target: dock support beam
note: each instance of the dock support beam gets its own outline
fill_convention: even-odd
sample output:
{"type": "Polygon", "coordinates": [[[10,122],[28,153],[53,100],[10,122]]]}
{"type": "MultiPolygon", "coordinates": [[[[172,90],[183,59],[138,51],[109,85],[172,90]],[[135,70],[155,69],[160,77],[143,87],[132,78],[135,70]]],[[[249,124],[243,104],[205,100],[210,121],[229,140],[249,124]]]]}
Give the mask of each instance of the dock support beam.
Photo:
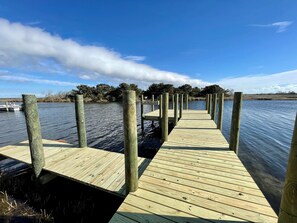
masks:
{"type": "Polygon", "coordinates": [[[9,111],[8,102],[8,101],[5,102],[6,108],[7,113],[9,111]]]}
{"type": "Polygon", "coordinates": [[[205,110],[209,111],[208,110],[209,108],[208,104],[209,100],[209,94],[206,94],[205,99],[205,110]]]}
{"type": "Polygon", "coordinates": [[[123,104],[124,138],[124,142],[125,164],[125,175],[126,193],[133,192],[137,190],[138,186],[138,145],[137,134],[136,111],[136,96],[135,91],[128,90],[123,92],[123,104]]]}
{"type": "Polygon", "coordinates": [[[182,93],[180,96],[180,102],[179,106],[180,110],[179,118],[181,119],[182,118],[183,106],[183,99],[184,97],[182,93]]]}
{"type": "Polygon", "coordinates": [[[86,132],[85,121],[84,106],[83,95],[81,95],[77,94],[75,98],[75,104],[76,118],[77,130],[78,134],[79,146],[81,148],[87,147],[87,139],[86,132]]]}
{"type": "MultiPolygon", "coordinates": [[[[163,95],[161,95],[163,94],[159,95],[159,116],[161,122],[162,116],[162,109],[163,99],[163,95]]],[[[161,124],[160,125],[161,127],[161,124]]]]}
{"type": "Polygon", "coordinates": [[[175,105],[175,97],[173,93],[172,98],[172,108],[174,111],[175,105]]]}
{"type": "Polygon", "coordinates": [[[223,116],[224,108],[224,93],[220,93],[219,98],[219,106],[218,115],[218,119],[217,128],[221,130],[222,131],[223,116]]]}
{"type": "Polygon", "coordinates": [[[188,110],[189,96],[188,94],[185,95],[186,97],[185,101],[186,105],[185,104],[186,108],[184,109],[188,110]]]}
{"type": "Polygon", "coordinates": [[[144,115],[144,106],[143,108],[144,104],[143,106],[144,100],[144,98],[142,94],[141,96],[141,130],[143,135],[144,133],[144,117],[143,119],[144,115]]]}
{"type": "Polygon", "coordinates": [[[239,138],[240,128],[240,116],[242,104],[242,92],[235,92],[234,95],[233,105],[232,118],[231,126],[230,139],[230,143],[229,147],[231,151],[232,150],[238,155],[239,138]]]}
{"type": "Polygon", "coordinates": [[[209,100],[208,107],[209,105],[208,114],[211,114],[212,106],[212,94],[209,94],[209,100]]]}
{"type": "Polygon", "coordinates": [[[29,144],[30,148],[31,160],[35,177],[38,178],[45,164],[44,154],[44,150],[43,148],[41,132],[39,116],[38,111],[37,101],[35,95],[22,95],[24,105],[24,109],[26,121],[29,144]]]}
{"type": "Polygon", "coordinates": [[[279,214],[279,223],[296,222],[297,222],[297,171],[296,173],[297,167],[297,113],[296,115],[295,124],[291,145],[291,149],[290,151],[288,163],[287,170],[284,187],[281,202],[279,214]]]}
{"type": "Polygon", "coordinates": [[[156,110],[155,109],[155,105],[154,107],[155,104],[154,95],[152,95],[152,111],[156,110]]]}
{"type": "Polygon", "coordinates": [[[163,142],[168,141],[168,108],[169,98],[169,94],[167,93],[163,93],[163,97],[162,112],[162,140],[163,142]]]}
{"type": "Polygon", "coordinates": [[[174,126],[176,126],[178,121],[178,96],[179,96],[176,92],[175,96],[174,100],[175,98],[175,103],[174,106],[175,104],[174,109],[174,126]]]}
{"type": "Polygon", "coordinates": [[[211,116],[212,120],[216,121],[215,120],[216,114],[217,100],[217,94],[213,94],[212,101],[212,111],[211,116]]]}

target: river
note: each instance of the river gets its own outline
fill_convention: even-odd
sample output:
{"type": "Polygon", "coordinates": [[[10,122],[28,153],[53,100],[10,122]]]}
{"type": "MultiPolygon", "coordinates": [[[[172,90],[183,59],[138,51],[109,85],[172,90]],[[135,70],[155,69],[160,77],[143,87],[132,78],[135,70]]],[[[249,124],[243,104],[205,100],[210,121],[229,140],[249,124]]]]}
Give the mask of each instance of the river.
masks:
{"type": "MultiPolygon", "coordinates": [[[[278,212],[281,194],[282,184],[284,179],[294,124],[297,108],[297,101],[252,101],[244,101],[241,118],[241,123],[239,153],[240,158],[276,212],[278,212]]],[[[123,140],[122,105],[118,103],[94,104],[85,104],[86,128],[87,128],[88,146],[111,151],[123,152],[123,140]]],[[[43,138],[50,139],[62,139],[72,144],[77,144],[77,139],[74,104],[70,103],[38,103],[43,138]]],[[[0,147],[26,140],[27,137],[24,114],[21,112],[0,112],[0,121],[2,128],[0,128],[0,147]]],[[[160,142],[158,134],[152,130],[151,122],[145,122],[145,130],[148,134],[144,137],[141,136],[140,123],[139,103],[137,116],[138,118],[139,156],[152,157],[156,151],[160,146],[160,142]]],[[[223,134],[229,141],[229,137],[232,109],[232,101],[225,101],[223,124],[223,134]]],[[[189,102],[189,109],[204,109],[205,105],[204,102],[198,101],[189,102]]],[[[145,104],[144,109],[145,113],[151,111],[151,105],[145,104]]]]}

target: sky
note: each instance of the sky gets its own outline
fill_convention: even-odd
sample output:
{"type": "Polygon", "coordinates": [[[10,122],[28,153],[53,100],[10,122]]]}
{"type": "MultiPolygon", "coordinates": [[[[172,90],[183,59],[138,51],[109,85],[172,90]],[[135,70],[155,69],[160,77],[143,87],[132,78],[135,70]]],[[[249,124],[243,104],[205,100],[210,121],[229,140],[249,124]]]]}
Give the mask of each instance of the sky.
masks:
{"type": "Polygon", "coordinates": [[[61,0],[0,0],[0,97],[20,97],[23,92],[43,96],[48,93],[64,92],[75,89],[77,85],[84,84],[94,86],[101,83],[117,86],[120,82],[135,83],[145,90],[150,84],[163,82],[179,86],[185,84],[201,87],[212,84],[218,84],[223,87],[246,93],[267,93],[297,91],[297,0],[186,0],[124,0],[95,1],[61,0]]]}

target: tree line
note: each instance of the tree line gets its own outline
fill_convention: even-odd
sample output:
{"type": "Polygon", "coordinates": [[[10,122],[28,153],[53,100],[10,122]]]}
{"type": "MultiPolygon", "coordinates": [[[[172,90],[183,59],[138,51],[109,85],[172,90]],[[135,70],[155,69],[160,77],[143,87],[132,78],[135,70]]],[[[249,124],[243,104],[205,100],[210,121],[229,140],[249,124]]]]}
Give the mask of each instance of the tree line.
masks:
{"type": "Polygon", "coordinates": [[[205,88],[193,87],[188,84],[183,85],[175,88],[172,84],[156,83],[151,84],[145,91],[141,89],[135,84],[122,83],[116,87],[106,84],[99,84],[95,86],[79,85],[74,89],[70,92],[54,94],[47,94],[45,97],[45,101],[73,101],[76,94],[83,94],[85,102],[110,102],[121,101],[122,97],[123,91],[128,90],[136,90],[136,96],[139,97],[142,93],[146,98],[150,99],[153,94],[156,97],[163,93],[167,92],[170,94],[178,93],[181,94],[189,94],[190,97],[203,97],[207,94],[220,93],[224,93],[228,95],[232,95],[233,91],[228,89],[224,89],[218,85],[212,85],[204,87],[205,88]]]}

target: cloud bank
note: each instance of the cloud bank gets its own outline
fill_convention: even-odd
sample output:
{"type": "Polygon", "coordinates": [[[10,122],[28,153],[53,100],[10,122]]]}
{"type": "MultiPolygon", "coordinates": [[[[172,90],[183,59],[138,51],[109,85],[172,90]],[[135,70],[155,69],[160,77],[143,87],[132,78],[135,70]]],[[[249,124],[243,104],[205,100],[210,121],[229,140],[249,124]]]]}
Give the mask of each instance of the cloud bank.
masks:
{"type": "Polygon", "coordinates": [[[160,70],[144,64],[136,63],[146,58],[138,56],[123,57],[118,53],[103,47],[88,45],[82,45],[70,39],[64,39],[56,35],[53,35],[39,28],[27,26],[19,23],[13,23],[5,19],[0,19],[0,67],[16,67],[21,68],[29,64],[33,65],[45,59],[49,59],[57,63],[67,70],[75,74],[83,79],[94,80],[99,80],[103,78],[108,79],[108,78],[120,81],[130,82],[140,82],[149,84],[153,82],[164,82],[179,85],[188,83],[194,86],[202,86],[208,84],[198,79],[192,79],[188,76],[172,72],[160,70]]]}
{"type": "Polygon", "coordinates": [[[276,28],[276,32],[279,33],[287,31],[287,28],[294,23],[291,21],[280,21],[282,22],[277,22],[269,24],[253,24],[249,26],[260,27],[268,28],[271,27],[273,28],[274,27],[276,28]]]}

